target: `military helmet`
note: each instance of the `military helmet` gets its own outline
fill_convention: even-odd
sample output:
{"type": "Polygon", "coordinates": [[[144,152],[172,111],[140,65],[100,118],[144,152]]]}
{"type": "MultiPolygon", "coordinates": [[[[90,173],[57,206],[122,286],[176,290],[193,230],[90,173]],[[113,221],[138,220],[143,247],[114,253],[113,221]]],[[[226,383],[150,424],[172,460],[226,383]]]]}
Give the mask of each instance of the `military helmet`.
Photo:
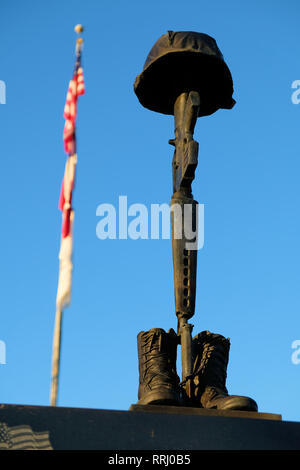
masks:
{"type": "Polygon", "coordinates": [[[188,31],[178,32],[168,31],[168,33],[161,36],[153,46],[146,60],[142,73],[137,76],[134,85],[134,90],[141,104],[148,109],[165,114],[173,115],[175,101],[182,92],[199,91],[201,104],[199,111],[199,116],[211,115],[220,108],[231,109],[236,101],[232,98],[233,90],[233,85],[230,71],[224,60],[215,40],[206,34],[188,31]]]}

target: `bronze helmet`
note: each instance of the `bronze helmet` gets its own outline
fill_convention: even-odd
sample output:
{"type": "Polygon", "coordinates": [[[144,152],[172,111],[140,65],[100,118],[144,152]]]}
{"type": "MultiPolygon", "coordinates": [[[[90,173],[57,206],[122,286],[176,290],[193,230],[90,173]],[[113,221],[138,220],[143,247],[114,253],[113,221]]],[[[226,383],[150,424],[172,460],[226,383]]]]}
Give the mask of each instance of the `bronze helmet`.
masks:
{"type": "Polygon", "coordinates": [[[199,116],[211,115],[220,108],[231,109],[236,101],[232,98],[233,86],[231,74],[214,39],[206,34],[194,32],[177,32],[169,31],[158,39],[152,48],[146,60],[142,73],[137,76],[134,86],[134,90],[141,104],[148,109],[165,114],[173,115],[175,99],[183,92],[196,91],[200,94],[201,105],[199,111],[199,116]]]}

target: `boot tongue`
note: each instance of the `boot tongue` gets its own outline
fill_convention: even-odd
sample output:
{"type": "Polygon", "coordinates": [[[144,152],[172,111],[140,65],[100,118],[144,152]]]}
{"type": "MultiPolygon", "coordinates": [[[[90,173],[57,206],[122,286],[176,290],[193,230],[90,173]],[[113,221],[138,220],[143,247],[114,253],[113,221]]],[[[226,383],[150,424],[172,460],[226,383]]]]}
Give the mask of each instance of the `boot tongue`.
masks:
{"type": "Polygon", "coordinates": [[[161,352],[162,350],[162,339],[163,337],[162,330],[156,331],[150,330],[148,336],[145,341],[146,343],[147,344],[150,338],[150,340],[149,351],[146,352],[151,352],[154,350],[158,350],[156,351],[161,352]]]}

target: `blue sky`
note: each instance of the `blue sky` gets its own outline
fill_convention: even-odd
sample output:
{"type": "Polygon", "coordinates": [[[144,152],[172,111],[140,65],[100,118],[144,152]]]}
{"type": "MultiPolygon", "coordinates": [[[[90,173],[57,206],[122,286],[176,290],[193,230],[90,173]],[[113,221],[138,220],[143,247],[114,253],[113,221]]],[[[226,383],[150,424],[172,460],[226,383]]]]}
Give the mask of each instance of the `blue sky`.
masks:
{"type": "Polygon", "coordinates": [[[198,254],[196,314],[193,318],[194,334],[206,329],[231,338],[231,347],[227,385],[230,393],[248,395],[257,400],[259,411],[282,414],[284,420],[300,420],[299,394],[300,365],[292,362],[292,343],[300,338],[300,253],[299,242],[300,106],[292,103],[292,82],[300,79],[299,44],[299,5],[297,1],[184,1],[173,0],[131,1],[57,1],[47,2],[11,0],[0,4],[0,79],[6,83],[6,104],[0,104],[1,200],[2,229],[0,233],[1,259],[1,317],[0,340],[6,344],[6,364],[0,364],[0,403],[49,405],[52,344],[58,271],[61,219],[57,206],[66,157],[62,140],[64,103],[74,64],[75,24],[85,25],[83,60],[86,94],[80,98],[77,123],[78,159],[75,193],[73,301],[64,314],[59,401],[60,406],[126,410],[137,401],[138,371],[136,336],[140,331],[155,327],[176,329],[170,240],[99,240],[96,235],[98,205],[106,202],[118,206],[118,197],[126,194],[129,204],[169,203],[172,194],[171,165],[173,151],[167,140],[173,137],[173,118],[146,110],[139,103],[133,91],[133,84],[154,42],[168,30],[192,30],[207,33],[215,38],[232,73],[237,104],[231,111],[221,110],[209,117],[198,119],[194,137],[199,143],[199,163],[193,188],[194,197],[205,206],[205,244],[198,254]]]}

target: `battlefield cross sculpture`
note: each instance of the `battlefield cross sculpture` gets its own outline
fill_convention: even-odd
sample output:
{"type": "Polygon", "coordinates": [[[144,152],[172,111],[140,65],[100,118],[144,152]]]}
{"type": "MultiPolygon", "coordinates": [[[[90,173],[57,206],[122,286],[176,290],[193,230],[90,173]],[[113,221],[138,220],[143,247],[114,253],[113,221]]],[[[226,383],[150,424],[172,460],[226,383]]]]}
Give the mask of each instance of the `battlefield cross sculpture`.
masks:
{"type": "Polygon", "coordinates": [[[172,163],[173,183],[173,194],[171,200],[172,251],[174,275],[175,311],[177,318],[177,334],[172,328],[167,332],[160,328],[153,328],[146,332],[142,331],[138,335],[139,381],[138,404],[142,405],[151,404],[188,406],[232,410],[257,411],[257,403],[249,397],[228,394],[226,386],[227,367],[229,356],[230,341],[221,335],[203,331],[192,338],[193,325],[189,323],[195,312],[197,257],[197,249],[191,247],[186,233],[197,233],[197,201],[193,199],[192,186],[198,161],[198,144],[193,138],[194,130],[198,117],[210,115],[220,109],[230,109],[234,106],[232,77],[215,40],[206,34],[194,32],[177,32],[169,31],[156,41],[147,57],[142,73],[137,76],[134,86],[134,90],[141,104],[152,111],[174,116],[175,138],[168,141],[175,149],[172,163]],[[181,343],[182,381],[178,375],[176,369],[177,345],[181,343]],[[191,230],[186,230],[187,224],[191,230]]]}

